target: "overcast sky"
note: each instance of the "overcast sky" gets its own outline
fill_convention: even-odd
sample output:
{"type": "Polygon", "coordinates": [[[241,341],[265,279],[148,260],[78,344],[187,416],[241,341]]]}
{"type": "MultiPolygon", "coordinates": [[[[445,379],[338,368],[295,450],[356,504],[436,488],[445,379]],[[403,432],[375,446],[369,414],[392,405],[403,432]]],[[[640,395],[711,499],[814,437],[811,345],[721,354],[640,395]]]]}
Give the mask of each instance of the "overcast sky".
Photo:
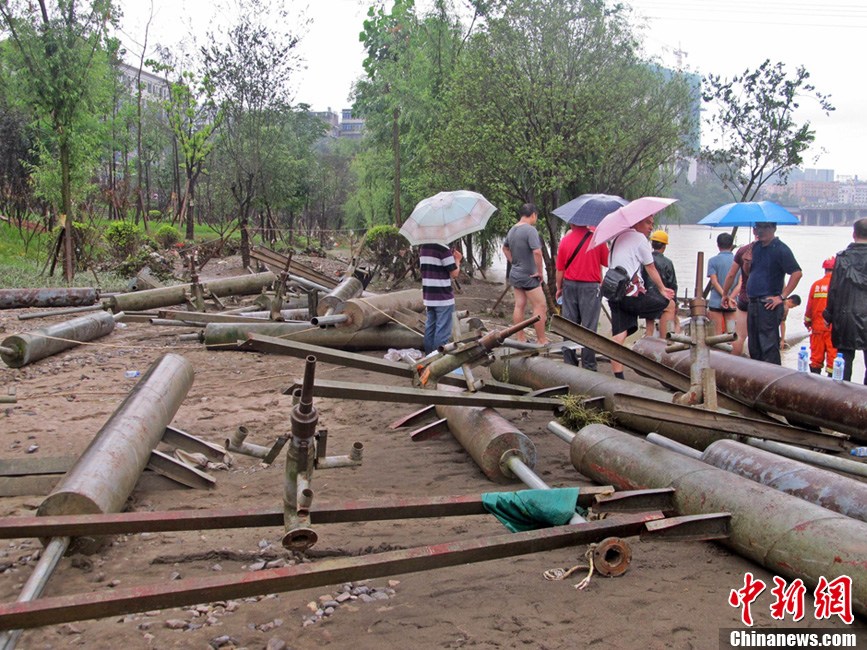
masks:
{"type": "MultiPolygon", "coordinates": [[[[790,70],[801,64],[806,67],[817,90],[830,95],[837,110],[825,117],[813,100],[805,99],[800,117],[810,120],[817,133],[816,145],[805,162],[808,167],[833,168],[837,175],[855,175],[867,180],[867,82],[863,78],[867,33],[867,2],[860,0],[626,0],[645,21],[644,42],[648,54],[660,57],[664,64],[681,67],[703,74],[710,72],[728,77],[759,66],[766,58],[785,63],[790,70]]],[[[299,48],[306,66],[296,90],[296,101],[309,103],[316,110],[348,108],[351,84],[362,72],[363,51],[358,39],[369,2],[365,0],[316,0],[310,4],[294,3],[294,15],[305,9],[311,22],[299,48]]],[[[171,46],[192,30],[202,33],[216,14],[211,0],[153,0],[154,12],[149,41],[171,46]]],[[[141,41],[148,12],[148,0],[122,0],[124,34],[132,52],[135,40],[141,41]]]]}

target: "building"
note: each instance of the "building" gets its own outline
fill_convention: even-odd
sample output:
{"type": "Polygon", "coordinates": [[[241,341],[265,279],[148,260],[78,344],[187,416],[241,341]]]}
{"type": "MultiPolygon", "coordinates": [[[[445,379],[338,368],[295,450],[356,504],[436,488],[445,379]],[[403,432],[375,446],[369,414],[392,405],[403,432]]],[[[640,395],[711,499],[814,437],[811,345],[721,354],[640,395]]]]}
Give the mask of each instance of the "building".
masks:
{"type": "Polygon", "coordinates": [[[143,100],[161,101],[169,98],[169,85],[166,79],[144,70],[139,71],[139,69],[121,62],[118,66],[122,79],[131,96],[136,97],[136,81],[140,80],[143,100]]]}
{"type": "Polygon", "coordinates": [[[327,126],[327,131],[324,137],[332,138],[336,138],[340,137],[340,127],[338,114],[329,107],[326,111],[318,111],[311,113],[315,116],[321,119],[327,126]]]}
{"type": "Polygon", "coordinates": [[[360,139],[364,132],[365,119],[353,116],[351,107],[342,110],[340,126],[340,137],[355,139],[360,139]]]}
{"type": "Polygon", "coordinates": [[[839,204],[857,206],[867,206],[867,183],[856,182],[842,183],[839,184],[839,204]]]}

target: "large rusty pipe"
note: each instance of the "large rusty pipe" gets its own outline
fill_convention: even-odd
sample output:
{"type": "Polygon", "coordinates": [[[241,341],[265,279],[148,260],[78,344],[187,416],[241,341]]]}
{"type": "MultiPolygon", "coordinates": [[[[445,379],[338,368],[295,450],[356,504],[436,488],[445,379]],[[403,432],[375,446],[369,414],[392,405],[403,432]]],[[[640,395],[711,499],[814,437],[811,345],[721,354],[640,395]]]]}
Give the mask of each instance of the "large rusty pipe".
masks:
{"type": "Polygon", "coordinates": [[[125,399],[99,431],[71,469],[38,508],[37,514],[41,516],[106,513],[120,511],[147,464],[152,450],[157,446],[191,386],[193,379],[193,368],[187,360],[177,354],[167,354],[154,362],[125,399]]]}
{"type": "Polygon", "coordinates": [[[8,367],[18,368],[74,347],[80,343],[97,339],[107,335],[115,329],[115,318],[109,312],[99,312],[42,328],[26,333],[16,334],[5,338],[2,342],[3,351],[0,351],[0,356],[8,367]]]}
{"type": "MultiPolygon", "coordinates": [[[[110,309],[115,312],[122,311],[145,311],[184,303],[193,290],[193,284],[182,284],[173,286],[115,295],[110,297],[107,302],[110,309]]],[[[264,272],[255,274],[218,279],[202,283],[206,292],[218,297],[230,295],[245,295],[258,293],[265,287],[275,282],[277,278],[272,272],[264,272]]]]}
{"type": "Polygon", "coordinates": [[[318,300],[317,315],[322,316],[327,314],[330,310],[334,310],[347,300],[361,296],[364,290],[362,282],[356,277],[351,275],[344,277],[336,287],[318,300]]]}
{"type": "MultiPolygon", "coordinates": [[[[615,394],[627,394],[667,402],[673,402],[674,395],[665,391],[618,379],[600,372],[593,372],[542,357],[503,359],[500,354],[489,368],[492,375],[497,380],[529,387],[535,390],[564,385],[568,386],[570,394],[604,398],[604,409],[613,412],[615,394]]],[[[618,423],[630,429],[644,433],[655,431],[689,446],[703,448],[724,435],[711,435],[686,422],[665,422],[649,417],[620,412],[617,416],[618,423]]]]}
{"type": "Polygon", "coordinates": [[[845,515],[863,521],[867,521],[867,483],[818,468],[731,440],[721,440],[711,444],[702,454],[702,460],[711,465],[845,515]]]}
{"type": "Polygon", "coordinates": [[[867,524],[711,466],[705,463],[656,446],[634,436],[603,425],[590,425],[577,432],[570,447],[571,462],[579,473],[597,482],[614,485],[616,489],[674,488],[675,509],[680,516],[729,511],[731,515],[731,536],[722,542],[741,555],[788,579],[800,578],[813,589],[822,575],[829,580],[846,575],[852,579],[852,607],[863,616],[867,613],[867,524]]]}
{"type": "Polygon", "coordinates": [[[25,288],[21,289],[0,289],[0,309],[12,309],[32,307],[69,307],[86,306],[95,304],[99,298],[99,290],[95,288],[25,288]]]}
{"type": "Polygon", "coordinates": [[[234,350],[239,341],[245,341],[248,333],[262,334],[299,342],[350,351],[385,350],[390,348],[403,349],[421,349],[423,345],[423,335],[398,324],[385,325],[354,331],[344,328],[324,328],[314,327],[307,323],[268,323],[208,323],[204,330],[203,341],[208,349],[234,350]]]}
{"type": "MultiPolygon", "coordinates": [[[[710,363],[715,371],[718,388],[758,409],[795,419],[800,422],[828,428],[847,434],[860,441],[867,441],[867,387],[849,382],[835,382],[815,374],[797,372],[796,370],[715,351],[710,351],[710,363]]],[[[689,355],[682,352],[666,353],[664,341],[646,337],[635,342],[632,350],[681,372],[689,373],[689,355]]]]}
{"type": "Polygon", "coordinates": [[[354,298],[344,302],[340,313],[348,315],[350,320],[338,326],[358,330],[392,322],[391,313],[400,310],[406,310],[420,312],[424,310],[421,289],[413,289],[363,298],[354,298]]]}
{"type": "Polygon", "coordinates": [[[535,466],[537,456],[535,446],[530,439],[496,411],[488,407],[468,407],[437,405],[436,410],[438,417],[447,419],[451,433],[470,455],[487,478],[494,482],[503,484],[513,482],[516,476],[508,465],[509,458],[514,457],[531,469],[535,466]]]}

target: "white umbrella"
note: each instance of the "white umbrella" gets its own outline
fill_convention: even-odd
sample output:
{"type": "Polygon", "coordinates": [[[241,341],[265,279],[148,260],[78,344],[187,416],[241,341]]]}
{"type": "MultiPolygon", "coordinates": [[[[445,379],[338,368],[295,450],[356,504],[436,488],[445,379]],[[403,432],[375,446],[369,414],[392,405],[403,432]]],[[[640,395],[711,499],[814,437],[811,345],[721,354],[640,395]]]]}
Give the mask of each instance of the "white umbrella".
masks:
{"type": "Polygon", "coordinates": [[[491,216],[497,209],[480,194],[472,191],[459,190],[448,192],[442,192],[419,202],[399,231],[413,246],[425,243],[438,243],[446,246],[464,236],[483,229],[491,216]]]}

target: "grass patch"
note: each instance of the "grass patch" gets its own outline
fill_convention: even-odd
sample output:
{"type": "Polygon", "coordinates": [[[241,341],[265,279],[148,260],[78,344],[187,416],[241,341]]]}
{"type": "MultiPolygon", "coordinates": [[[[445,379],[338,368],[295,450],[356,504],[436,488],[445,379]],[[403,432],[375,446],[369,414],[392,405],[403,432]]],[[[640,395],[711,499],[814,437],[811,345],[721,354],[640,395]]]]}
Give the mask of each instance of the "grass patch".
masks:
{"type": "Polygon", "coordinates": [[[561,424],[573,430],[578,430],[590,424],[601,424],[613,426],[614,421],[613,415],[607,411],[592,409],[585,406],[584,401],[588,398],[585,396],[568,394],[560,397],[564,407],[564,413],[558,418],[561,424]]]}

